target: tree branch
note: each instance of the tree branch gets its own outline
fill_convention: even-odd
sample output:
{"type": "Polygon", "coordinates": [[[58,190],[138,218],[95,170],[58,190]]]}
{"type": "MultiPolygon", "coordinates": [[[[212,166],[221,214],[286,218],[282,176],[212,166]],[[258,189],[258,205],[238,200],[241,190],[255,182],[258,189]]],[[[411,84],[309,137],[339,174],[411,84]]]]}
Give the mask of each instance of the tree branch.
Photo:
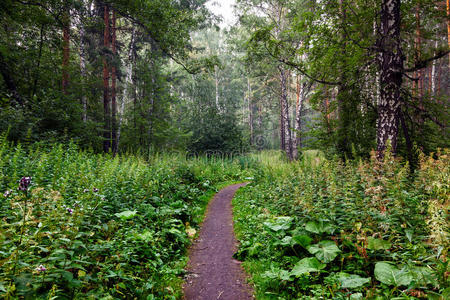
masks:
{"type": "Polygon", "coordinates": [[[427,67],[429,63],[446,55],[450,53],[450,50],[444,50],[446,51],[441,50],[434,56],[420,61],[416,62],[414,67],[407,69],[404,70],[404,72],[414,72],[427,67]]]}
{"type": "Polygon", "coordinates": [[[129,20],[133,23],[139,26],[144,29],[151,39],[157,43],[158,44],[158,48],[166,55],[179,65],[186,71],[190,74],[196,74],[199,72],[195,70],[194,70],[188,66],[184,63],[172,53],[168,50],[163,47],[162,48],[162,44],[159,39],[155,38],[155,37],[150,29],[142,22],[136,18],[126,13],[115,6],[114,8],[117,12],[119,14],[123,17],[129,20]]]}

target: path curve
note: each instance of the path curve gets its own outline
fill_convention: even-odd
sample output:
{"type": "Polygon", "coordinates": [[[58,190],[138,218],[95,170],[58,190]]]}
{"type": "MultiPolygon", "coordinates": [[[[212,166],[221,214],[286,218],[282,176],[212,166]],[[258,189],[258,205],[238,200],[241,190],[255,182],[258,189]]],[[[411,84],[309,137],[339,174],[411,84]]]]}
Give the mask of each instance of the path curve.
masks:
{"type": "Polygon", "coordinates": [[[205,219],[199,234],[199,236],[190,249],[190,257],[187,269],[188,274],[184,286],[184,299],[189,300],[241,300],[253,299],[253,293],[252,289],[246,282],[246,276],[239,262],[232,257],[237,248],[237,243],[233,229],[232,210],[231,201],[237,189],[246,185],[246,183],[229,186],[223,189],[216,194],[208,206],[205,219]]]}

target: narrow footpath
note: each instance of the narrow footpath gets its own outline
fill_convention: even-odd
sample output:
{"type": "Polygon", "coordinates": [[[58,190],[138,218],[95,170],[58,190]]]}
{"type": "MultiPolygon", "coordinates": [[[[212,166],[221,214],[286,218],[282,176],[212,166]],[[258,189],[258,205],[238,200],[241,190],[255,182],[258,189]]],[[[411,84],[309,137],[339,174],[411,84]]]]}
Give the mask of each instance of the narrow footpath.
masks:
{"type": "Polygon", "coordinates": [[[232,185],[225,188],[218,192],[211,201],[207,209],[206,216],[198,238],[191,247],[190,252],[190,256],[187,270],[188,274],[184,286],[184,296],[186,300],[240,300],[253,299],[253,293],[252,289],[246,282],[245,274],[239,262],[232,257],[237,249],[237,243],[233,229],[232,210],[231,201],[237,189],[246,185],[245,183],[232,185]]]}

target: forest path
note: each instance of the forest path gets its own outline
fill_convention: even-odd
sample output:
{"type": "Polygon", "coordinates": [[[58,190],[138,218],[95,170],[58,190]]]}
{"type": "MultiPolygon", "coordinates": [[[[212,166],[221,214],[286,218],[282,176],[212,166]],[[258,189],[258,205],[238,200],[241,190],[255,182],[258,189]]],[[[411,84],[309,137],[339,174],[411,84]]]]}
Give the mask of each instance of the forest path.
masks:
{"type": "Polygon", "coordinates": [[[238,300],[253,299],[253,292],[251,287],[246,283],[245,274],[239,262],[232,257],[237,248],[237,241],[234,234],[233,227],[232,210],[231,201],[236,191],[247,183],[231,185],[223,189],[216,194],[208,206],[205,219],[199,234],[199,236],[190,249],[190,257],[187,269],[188,275],[184,287],[184,299],[189,300],[238,300]]]}

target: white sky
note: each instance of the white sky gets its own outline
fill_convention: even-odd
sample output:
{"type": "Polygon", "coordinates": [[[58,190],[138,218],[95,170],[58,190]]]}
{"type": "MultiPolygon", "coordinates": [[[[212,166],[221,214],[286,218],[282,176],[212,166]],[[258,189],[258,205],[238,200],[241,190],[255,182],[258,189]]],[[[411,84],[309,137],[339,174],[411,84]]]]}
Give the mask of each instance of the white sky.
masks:
{"type": "Polygon", "coordinates": [[[224,27],[232,25],[236,22],[237,18],[234,16],[233,11],[233,5],[235,4],[235,0],[210,0],[206,3],[206,7],[212,11],[215,15],[221,15],[223,19],[223,21],[220,27],[224,27]]]}

